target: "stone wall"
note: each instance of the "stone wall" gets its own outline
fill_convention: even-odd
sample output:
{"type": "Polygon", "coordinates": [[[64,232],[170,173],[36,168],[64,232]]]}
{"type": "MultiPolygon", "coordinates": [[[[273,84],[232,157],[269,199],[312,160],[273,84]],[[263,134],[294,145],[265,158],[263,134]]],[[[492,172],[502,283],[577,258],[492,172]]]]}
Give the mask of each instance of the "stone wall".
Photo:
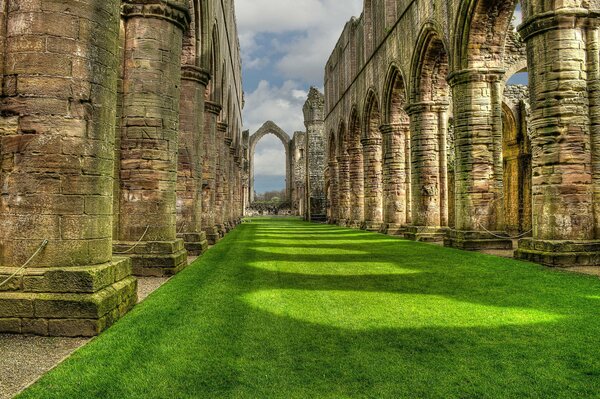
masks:
{"type": "Polygon", "coordinates": [[[216,215],[210,229],[220,237],[241,218],[243,149],[241,143],[241,63],[232,1],[90,0],[0,1],[1,32],[0,36],[2,95],[0,102],[0,148],[2,192],[0,203],[0,332],[76,336],[93,336],[112,324],[136,304],[136,275],[172,275],[187,265],[187,254],[199,255],[206,247],[204,215],[210,212],[216,215]],[[219,182],[221,204],[203,196],[206,177],[219,182]],[[209,169],[215,175],[203,176],[207,154],[220,154],[218,167],[209,169]],[[206,102],[214,113],[205,117],[206,102]]]}
{"type": "Polygon", "coordinates": [[[466,249],[512,249],[512,239],[521,236],[517,256],[555,266],[600,265],[599,213],[600,171],[595,169],[597,131],[600,122],[598,81],[600,74],[598,31],[598,3],[579,0],[568,2],[520,2],[525,21],[515,29],[511,22],[517,1],[414,0],[396,1],[373,0],[363,14],[347,23],[325,67],[325,130],[331,137],[328,142],[330,178],[338,190],[328,190],[328,203],[337,208],[329,212],[331,222],[383,231],[420,240],[444,240],[446,245],[466,249]],[[514,73],[529,70],[529,94],[505,84],[514,73]]]}

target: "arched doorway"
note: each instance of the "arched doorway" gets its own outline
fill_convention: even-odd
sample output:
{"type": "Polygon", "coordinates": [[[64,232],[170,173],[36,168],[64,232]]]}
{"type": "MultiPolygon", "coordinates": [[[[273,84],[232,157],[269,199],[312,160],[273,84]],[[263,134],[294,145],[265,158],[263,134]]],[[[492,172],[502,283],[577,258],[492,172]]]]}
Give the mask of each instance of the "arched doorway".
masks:
{"type": "Polygon", "coordinates": [[[257,144],[262,138],[268,134],[271,134],[278,138],[282,143],[285,151],[285,161],[286,175],[285,190],[286,196],[285,200],[289,199],[291,192],[291,166],[290,147],[291,139],[287,133],[286,133],[272,121],[268,121],[256,132],[249,139],[249,161],[250,166],[249,187],[249,194],[248,192],[251,204],[255,199],[254,193],[255,189],[254,185],[255,171],[254,158],[257,144]]]}

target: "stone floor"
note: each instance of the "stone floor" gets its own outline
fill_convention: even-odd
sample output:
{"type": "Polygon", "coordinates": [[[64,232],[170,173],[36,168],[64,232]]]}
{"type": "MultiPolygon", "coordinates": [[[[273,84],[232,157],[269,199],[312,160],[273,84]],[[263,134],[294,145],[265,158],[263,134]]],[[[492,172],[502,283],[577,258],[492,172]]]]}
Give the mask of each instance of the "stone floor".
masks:
{"type": "MultiPolygon", "coordinates": [[[[49,370],[53,368],[90,340],[86,338],[68,338],[27,336],[0,334],[0,399],[9,399],[33,383],[49,370]]],[[[152,277],[138,278],[138,302],[141,302],[168,280],[168,278],[152,277]]],[[[190,263],[196,258],[190,258],[190,263]]]]}

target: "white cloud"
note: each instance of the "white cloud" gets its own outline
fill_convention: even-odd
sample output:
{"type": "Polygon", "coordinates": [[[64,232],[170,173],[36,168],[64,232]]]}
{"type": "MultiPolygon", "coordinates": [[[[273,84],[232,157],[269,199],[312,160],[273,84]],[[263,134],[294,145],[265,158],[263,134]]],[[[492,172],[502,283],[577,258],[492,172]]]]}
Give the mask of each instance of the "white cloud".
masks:
{"type": "Polygon", "coordinates": [[[282,142],[275,136],[271,134],[268,134],[261,139],[257,144],[254,159],[254,164],[255,176],[286,176],[286,166],[285,153],[282,142]]]}
{"type": "Polygon", "coordinates": [[[236,11],[240,33],[244,61],[249,62],[258,57],[254,54],[261,51],[260,47],[256,45],[256,35],[260,33],[270,33],[279,34],[296,32],[300,34],[298,38],[286,43],[281,43],[275,38],[270,44],[283,54],[276,62],[278,70],[287,78],[302,81],[306,83],[321,86],[323,77],[324,66],[346,22],[353,16],[358,16],[362,10],[362,0],[237,0],[236,5],[236,11]]]}
{"type": "Polygon", "coordinates": [[[244,110],[244,121],[245,129],[249,129],[252,134],[262,126],[266,121],[270,120],[274,122],[292,137],[294,131],[304,130],[304,126],[302,109],[308,93],[302,89],[298,83],[290,80],[285,82],[280,87],[274,86],[265,80],[262,80],[255,91],[246,95],[246,104],[244,110]]]}

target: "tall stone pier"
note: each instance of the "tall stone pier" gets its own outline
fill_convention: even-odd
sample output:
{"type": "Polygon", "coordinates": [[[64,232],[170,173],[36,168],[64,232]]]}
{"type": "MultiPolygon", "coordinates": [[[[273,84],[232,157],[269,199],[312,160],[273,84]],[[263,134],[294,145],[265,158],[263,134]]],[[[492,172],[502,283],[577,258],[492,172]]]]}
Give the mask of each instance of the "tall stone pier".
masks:
{"type": "Polygon", "coordinates": [[[112,196],[117,78],[120,0],[43,1],[13,1],[4,17],[6,23],[2,25],[4,42],[3,96],[0,102],[0,144],[1,168],[0,225],[0,332],[60,336],[93,336],[110,326],[136,303],[136,280],[131,277],[131,260],[112,256],[112,196]]]}

